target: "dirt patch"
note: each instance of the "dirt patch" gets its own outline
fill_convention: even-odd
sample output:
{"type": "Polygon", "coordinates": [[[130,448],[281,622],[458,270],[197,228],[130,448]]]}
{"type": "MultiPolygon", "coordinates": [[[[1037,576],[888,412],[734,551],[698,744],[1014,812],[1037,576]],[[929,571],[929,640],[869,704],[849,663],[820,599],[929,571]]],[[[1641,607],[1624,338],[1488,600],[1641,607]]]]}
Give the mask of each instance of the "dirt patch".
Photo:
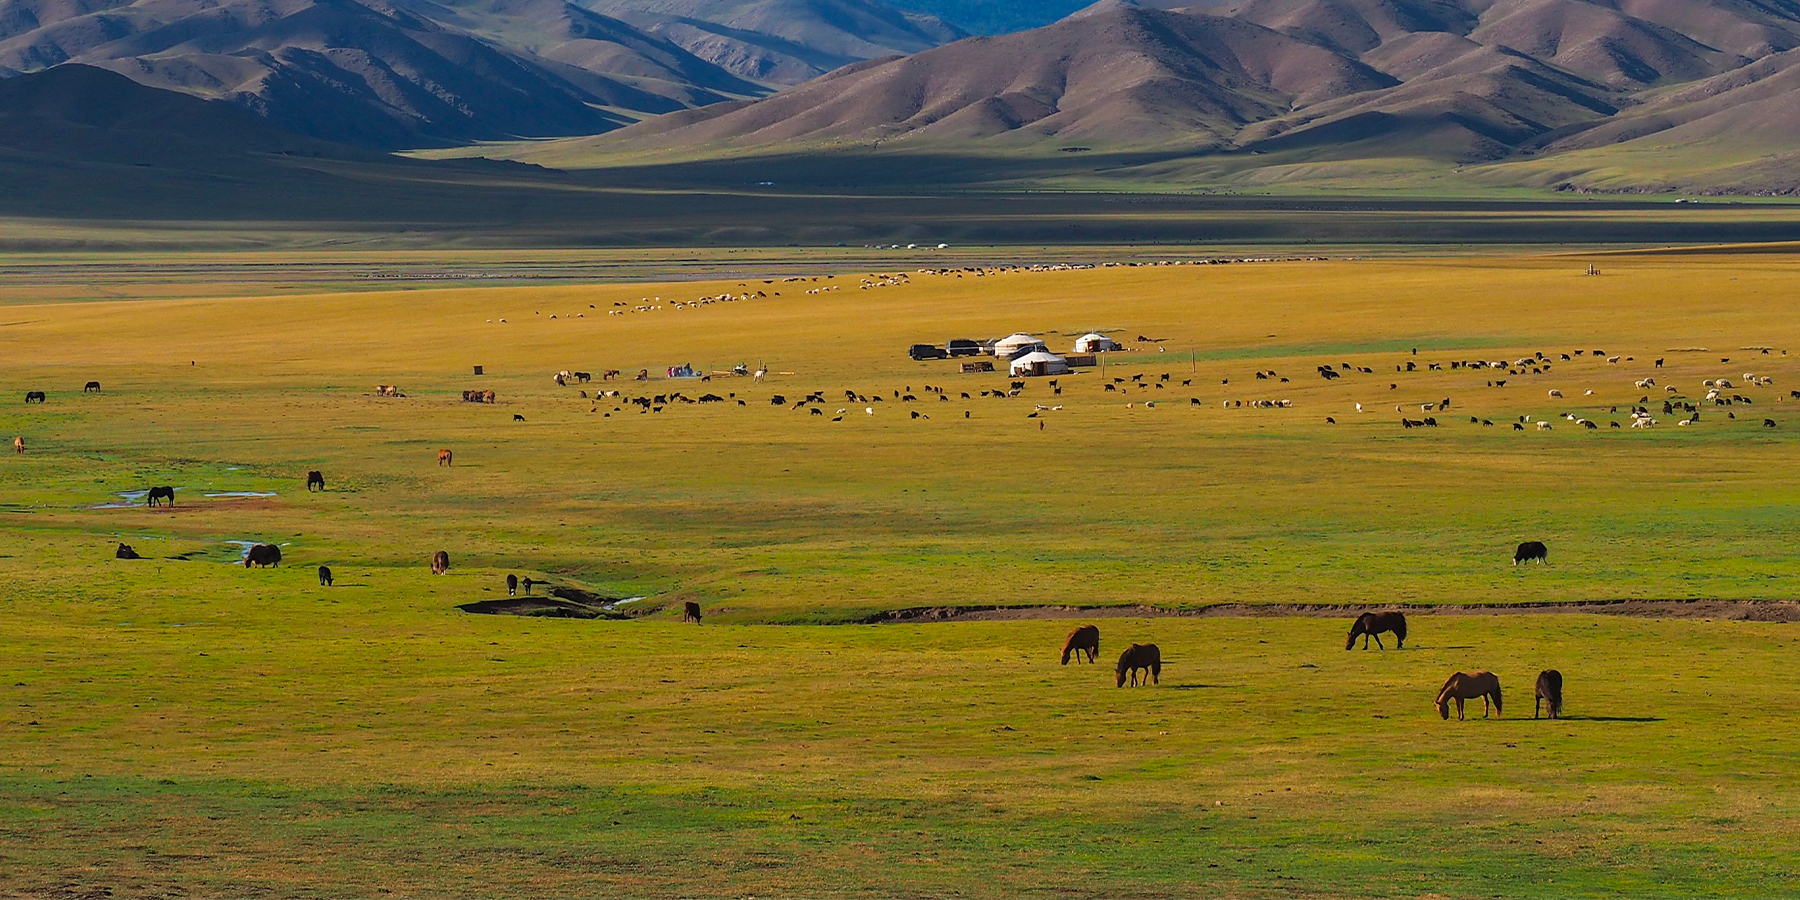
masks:
{"type": "Polygon", "coordinates": [[[1353,617],[1364,612],[1398,610],[1415,615],[1490,615],[1575,613],[1621,615],[1656,618],[1700,618],[1772,622],[1800,622],[1800,602],[1785,600],[1745,600],[1600,600],[1518,603],[1455,604],[1222,604],[1176,609],[1147,606],[952,606],[916,607],[885,611],[856,620],[861,624],[873,624],[930,621],[991,621],[1090,618],[1241,617],[1353,617]]]}

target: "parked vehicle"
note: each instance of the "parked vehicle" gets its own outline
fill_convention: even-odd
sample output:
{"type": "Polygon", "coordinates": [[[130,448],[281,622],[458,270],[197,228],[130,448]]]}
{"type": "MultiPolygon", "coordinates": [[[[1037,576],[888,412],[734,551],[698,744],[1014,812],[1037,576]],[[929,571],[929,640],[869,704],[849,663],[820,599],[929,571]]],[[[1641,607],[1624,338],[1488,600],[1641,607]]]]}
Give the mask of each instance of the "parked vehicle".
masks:
{"type": "Polygon", "coordinates": [[[929,344],[915,344],[908,350],[908,355],[912,360],[944,359],[948,357],[948,353],[942,348],[929,344]]]}

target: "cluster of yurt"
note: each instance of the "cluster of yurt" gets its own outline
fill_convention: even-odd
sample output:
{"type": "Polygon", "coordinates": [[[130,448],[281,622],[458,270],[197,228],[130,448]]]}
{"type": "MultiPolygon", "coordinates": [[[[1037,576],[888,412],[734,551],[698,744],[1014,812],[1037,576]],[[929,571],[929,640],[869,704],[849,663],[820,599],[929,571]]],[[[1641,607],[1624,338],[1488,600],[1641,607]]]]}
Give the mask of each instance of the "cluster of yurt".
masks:
{"type": "MultiPolygon", "coordinates": [[[[1064,374],[1070,371],[1068,360],[1050,351],[1044,341],[1027,333],[1015,333],[992,343],[992,353],[996,358],[1010,360],[1009,373],[1013,377],[1028,376],[1052,376],[1064,374]]],[[[1074,341],[1074,352],[1078,354],[1091,354],[1122,349],[1119,343],[1099,333],[1087,333],[1074,341]]]]}

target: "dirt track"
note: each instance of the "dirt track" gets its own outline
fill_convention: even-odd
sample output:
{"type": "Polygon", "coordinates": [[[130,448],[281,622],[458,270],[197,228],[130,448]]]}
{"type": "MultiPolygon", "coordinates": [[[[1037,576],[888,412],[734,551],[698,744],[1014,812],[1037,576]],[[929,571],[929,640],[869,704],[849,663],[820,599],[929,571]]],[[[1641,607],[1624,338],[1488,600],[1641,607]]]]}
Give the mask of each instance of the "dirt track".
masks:
{"type": "Polygon", "coordinates": [[[1576,613],[1637,616],[1651,618],[1695,618],[1774,622],[1800,622],[1800,602],[1785,600],[1743,601],[1713,600],[1609,600],[1536,603],[1450,604],[1222,604],[1184,609],[1170,609],[1142,606],[962,606],[916,607],[887,611],[862,620],[868,624],[927,621],[976,621],[1088,618],[1219,617],[1346,617],[1370,611],[1399,610],[1414,615],[1507,615],[1576,613]]]}

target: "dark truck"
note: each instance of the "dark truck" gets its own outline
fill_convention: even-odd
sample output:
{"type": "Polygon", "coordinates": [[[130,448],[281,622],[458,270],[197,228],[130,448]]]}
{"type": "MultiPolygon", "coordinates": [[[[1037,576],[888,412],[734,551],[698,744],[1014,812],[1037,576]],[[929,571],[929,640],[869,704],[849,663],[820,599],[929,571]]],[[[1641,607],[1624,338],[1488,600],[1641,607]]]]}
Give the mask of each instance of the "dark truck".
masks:
{"type": "Polygon", "coordinates": [[[908,355],[912,360],[945,359],[949,354],[942,348],[928,344],[915,344],[909,348],[908,355]]]}
{"type": "Polygon", "coordinates": [[[952,358],[981,355],[982,351],[978,341],[967,339],[954,339],[949,341],[946,348],[948,357],[952,358]]]}

